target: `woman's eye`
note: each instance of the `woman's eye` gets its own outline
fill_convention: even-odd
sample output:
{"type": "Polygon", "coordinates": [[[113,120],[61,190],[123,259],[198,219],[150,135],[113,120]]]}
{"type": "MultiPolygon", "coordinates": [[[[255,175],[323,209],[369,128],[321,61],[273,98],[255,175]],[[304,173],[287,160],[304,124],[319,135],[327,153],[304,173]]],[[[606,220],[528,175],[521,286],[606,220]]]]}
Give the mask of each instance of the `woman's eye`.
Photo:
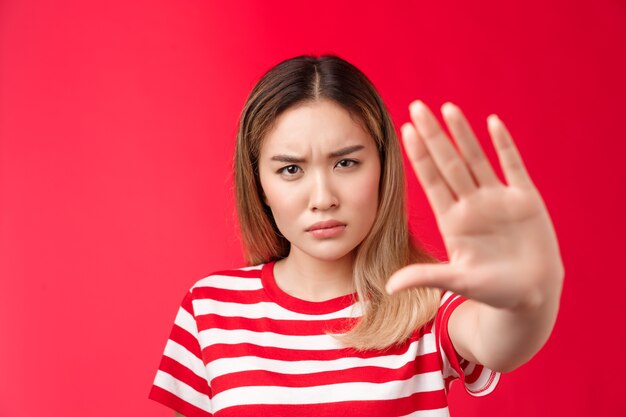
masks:
{"type": "Polygon", "coordinates": [[[279,175],[280,174],[284,174],[285,173],[289,176],[295,175],[297,172],[299,168],[298,166],[294,165],[288,165],[290,166],[286,166],[278,170],[279,175]]]}
{"type": "Polygon", "coordinates": [[[338,165],[340,165],[345,168],[351,167],[358,164],[358,161],[353,160],[349,159],[343,159],[338,162],[338,165]]]}

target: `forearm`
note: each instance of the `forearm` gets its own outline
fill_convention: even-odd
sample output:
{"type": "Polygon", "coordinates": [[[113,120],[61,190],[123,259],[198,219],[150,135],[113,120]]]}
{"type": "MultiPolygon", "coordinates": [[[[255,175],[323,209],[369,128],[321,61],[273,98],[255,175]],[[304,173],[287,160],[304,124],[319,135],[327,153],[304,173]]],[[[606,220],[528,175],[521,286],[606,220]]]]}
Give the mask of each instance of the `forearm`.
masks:
{"type": "Polygon", "coordinates": [[[476,315],[476,332],[474,337],[476,357],[484,365],[491,369],[502,372],[508,372],[522,365],[532,358],[543,346],[550,336],[558,314],[562,284],[560,282],[551,289],[542,293],[540,299],[531,305],[520,307],[514,310],[510,309],[497,308],[480,303],[476,315]]]}

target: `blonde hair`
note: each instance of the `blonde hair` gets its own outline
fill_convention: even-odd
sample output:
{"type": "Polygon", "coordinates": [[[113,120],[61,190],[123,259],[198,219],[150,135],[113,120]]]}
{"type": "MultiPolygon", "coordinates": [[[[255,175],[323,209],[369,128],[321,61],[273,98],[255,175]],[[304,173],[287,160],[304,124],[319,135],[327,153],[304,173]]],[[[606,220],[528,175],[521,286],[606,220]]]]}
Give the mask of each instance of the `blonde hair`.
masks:
{"type": "Polygon", "coordinates": [[[366,76],[353,65],[334,55],[311,56],[303,55],[282,62],[270,69],[258,82],[249,95],[240,116],[234,160],[236,205],[244,253],[249,266],[284,258],[289,254],[290,244],[279,231],[268,206],[264,205],[258,170],[258,160],[262,141],[280,113],[296,104],[324,99],[336,102],[354,116],[374,139],[378,148],[381,164],[378,211],[374,224],[366,237],[354,250],[353,277],[358,299],[364,301],[362,315],[355,325],[344,334],[336,335],[344,344],[358,350],[384,349],[404,343],[419,328],[430,321],[436,314],[441,294],[441,290],[425,287],[409,289],[390,296],[386,294],[384,287],[392,273],[411,263],[438,263],[409,233],[405,192],[405,177],[401,151],[391,118],[379,94],[366,76]]]}

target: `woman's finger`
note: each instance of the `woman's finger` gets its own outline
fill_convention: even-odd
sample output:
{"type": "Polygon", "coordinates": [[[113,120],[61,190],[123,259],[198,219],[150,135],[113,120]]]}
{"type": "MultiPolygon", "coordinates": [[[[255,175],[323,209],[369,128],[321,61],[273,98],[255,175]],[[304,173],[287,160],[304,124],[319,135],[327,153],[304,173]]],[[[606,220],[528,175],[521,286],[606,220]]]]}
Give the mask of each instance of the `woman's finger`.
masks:
{"type": "Polygon", "coordinates": [[[442,129],[437,120],[425,104],[418,100],[410,104],[410,111],[411,117],[417,128],[419,135],[424,139],[427,149],[443,178],[455,195],[459,197],[466,195],[475,191],[477,187],[464,160],[459,155],[450,140],[442,129]]]}
{"type": "Polygon", "coordinates": [[[407,156],[419,181],[436,216],[446,211],[455,201],[453,195],[427,150],[423,140],[418,134],[414,127],[411,123],[406,123],[402,126],[401,131],[403,142],[407,156]]]}
{"type": "Polygon", "coordinates": [[[386,285],[386,291],[389,294],[411,287],[424,287],[439,288],[445,290],[449,290],[461,295],[466,294],[466,278],[460,273],[449,263],[441,264],[413,264],[405,267],[395,272],[389,279],[386,285]]]}
{"type": "Polygon", "coordinates": [[[506,180],[509,185],[526,187],[533,185],[529,175],[525,167],[520,154],[511,136],[503,122],[494,113],[487,118],[488,129],[498,156],[502,170],[506,180]]]}
{"type": "Polygon", "coordinates": [[[479,186],[492,186],[501,185],[500,181],[495,173],[491,164],[485,155],[482,148],[471,127],[460,108],[448,101],[442,106],[441,110],[445,121],[471,172],[479,186]]]}

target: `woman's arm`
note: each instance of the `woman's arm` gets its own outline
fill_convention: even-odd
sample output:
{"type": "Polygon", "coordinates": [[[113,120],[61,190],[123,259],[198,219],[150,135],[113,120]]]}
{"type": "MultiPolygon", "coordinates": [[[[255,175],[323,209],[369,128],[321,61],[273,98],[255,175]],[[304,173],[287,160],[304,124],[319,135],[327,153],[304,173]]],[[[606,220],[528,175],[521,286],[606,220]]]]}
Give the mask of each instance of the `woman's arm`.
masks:
{"type": "Polygon", "coordinates": [[[488,368],[500,372],[509,372],[530,360],[541,348],[550,336],[556,320],[559,304],[559,296],[552,296],[538,306],[515,310],[499,309],[471,300],[466,301],[456,308],[451,315],[448,324],[450,338],[457,352],[464,358],[469,361],[482,364],[488,368]]]}

